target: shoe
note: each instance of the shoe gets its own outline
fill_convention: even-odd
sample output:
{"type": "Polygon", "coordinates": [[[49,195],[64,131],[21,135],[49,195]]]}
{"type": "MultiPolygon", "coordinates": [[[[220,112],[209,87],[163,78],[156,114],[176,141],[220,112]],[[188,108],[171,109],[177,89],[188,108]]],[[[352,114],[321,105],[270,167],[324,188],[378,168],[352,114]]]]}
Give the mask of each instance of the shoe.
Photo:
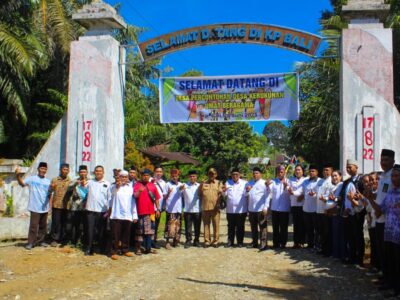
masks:
{"type": "Polygon", "coordinates": [[[180,245],[179,241],[174,241],[172,245],[174,248],[179,247],[180,247],[180,245]]]}
{"type": "Polygon", "coordinates": [[[172,250],[172,247],[170,243],[166,243],[165,248],[168,250],[172,250]]]}
{"type": "Polygon", "coordinates": [[[360,270],[366,270],[366,266],[365,268],[364,264],[359,264],[355,265],[356,268],[360,270]]]}
{"type": "Polygon", "coordinates": [[[55,241],[52,241],[50,245],[52,246],[50,247],[58,247],[59,244],[55,241]]]}
{"type": "Polygon", "coordinates": [[[157,254],[157,251],[153,249],[147,249],[146,251],[145,249],[145,254],[157,254]]]}
{"type": "Polygon", "coordinates": [[[188,242],[185,242],[184,247],[186,249],[190,247],[191,246],[191,242],[190,241],[186,241],[188,242]]]}
{"type": "Polygon", "coordinates": [[[115,254],[113,255],[111,255],[111,259],[114,260],[118,260],[119,258],[119,256],[115,254]]]}
{"type": "Polygon", "coordinates": [[[238,245],[238,248],[243,248],[244,246],[244,244],[242,243],[238,243],[237,247],[238,245]]]}
{"type": "Polygon", "coordinates": [[[208,243],[204,243],[204,248],[206,248],[210,247],[210,244],[208,243]]]}
{"type": "Polygon", "coordinates": [[[84,254],[86,256],[93,256],[93,251],[90,250],[86,250],[84,254]]]}
{"type": "Polygon", "coordinates": [[[127,252],[122,254],[125,256],[128,257],[132,257],[135,255],[131,252],[127,252]]]}
{"type": "Polygon", "coordinates": [[[400,293],[393,290],[394,291],[389,291],[384,293],[383,296],[385,298],[395,298],[399,296],[400,294],[400,293]]]}
{"type": "Polygon", "coordinates": [[[194,241],[193,246],[196,247],[200,247],[200,245],[199,241],[194,241]]]}
{"type": "Polygon", "coordinates": [[[219,244],[217,243],[212,243],[212,245],[211,243],[212,247],[217,248],[219,248],[219,244]]]}
{"type": "Polygon", "coordinates": [[[259,250],[259,252],[262,252],[268,250],[268,246],[263,246],[265,247],[260,247],[259,250]]]}
{"type": "Polygon", "coordinates": [[[379,272],[376,268],[372,268],[365,274],[368,276],[374,276],[378,274],[379,272]]]}
{"type": "Polygon", "coordinates": [[[226,246],[226,248],[233,248],[233,246],[232,242],[229,241],[226,246]]]}
{"type": "Polygon", "coordinates": [[[142,255],[142,251],[140,249],[136,249],[138,250],[135,250],[134,254],[135,252],[135,255],[140,256],[142,255]]]}
{"type": "Polygon", "coordinates": [[[44,247],[45,247],[45,248],[49,246],[50,245],[44,242],[42,242],[42,244],[41,242],[39,246],[44,247]]]}
{"type": "Polygon", "coordinates": [[[32,250],[33,246],[32,244],[26,244],[24,248],[27,250],[32,250]]]}
{"type": "Polygon", "coordinates": [[[388,285],[389,284],[385,284],[379,287],[378,288],[379,291],[386,291],[392,289],[392,286],[388,285]]]}
{"type": "Polygon", "coordinates": [[[156,249],[160,249],[161,247],[156,243],[158,242],[153,242],[152,244],[152,248],[156,249]]]}

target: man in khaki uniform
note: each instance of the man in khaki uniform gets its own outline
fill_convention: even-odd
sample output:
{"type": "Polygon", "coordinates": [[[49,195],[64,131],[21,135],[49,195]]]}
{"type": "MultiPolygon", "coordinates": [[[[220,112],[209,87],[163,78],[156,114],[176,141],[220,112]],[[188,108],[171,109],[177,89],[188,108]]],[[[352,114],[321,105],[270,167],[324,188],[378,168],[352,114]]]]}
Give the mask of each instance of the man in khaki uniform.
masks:
{"type": "Polygon", "coordinates": [[[217,174],[216,170],[214,168],[210,168],[208,172],[208,180],[203,182],[199,188],[199,194],[201,201],[202,215],[204,226],[204,236],[205,242],[204,246],[207,247],[211,245],[218,248],[219,237],[219,233],[220,213],[219,206],[222,195],[222,187],[223,185],[220,181],[216,180],[217,174]],[[211,243],[210,226],[211,222],[213,227],[214,238],[211,243]]]}
{"type": "Polygon", "coordinates": [[[67,200],[66,193],[71,181],[68,175],[70,170],[68,164],[65,163],[60,166],[60,175],[52,180],[50,186],[51,199],[50,201],[52,209],[51,234],[52,241],[51,246],[56,247],[60,243],[65,243],[65,233],[67,218],[67,200]]]}

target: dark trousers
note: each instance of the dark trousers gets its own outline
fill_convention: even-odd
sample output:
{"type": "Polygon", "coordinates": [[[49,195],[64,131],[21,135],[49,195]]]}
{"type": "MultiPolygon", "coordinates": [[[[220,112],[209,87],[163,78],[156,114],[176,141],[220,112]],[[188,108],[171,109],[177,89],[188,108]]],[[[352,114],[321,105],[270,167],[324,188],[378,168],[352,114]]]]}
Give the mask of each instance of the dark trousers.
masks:
{"type": "Polygon", "coordinates": [[[289,212],[272,211],[272,215],[273,237],[273,246],[276,247],[285,247],[287,242],[288,236],[288,234],[289,212]]]}
{"type": "Polygon", "coordinates": [[[67,217],[67,210],[65,209],[52,208],[51,230],[51,236],[52,240],[57,242],[59,243],[64,241],[65,236],[65,232],[67,217]]]}
{"type": "Polygon", "coordinates": [[[234,244],[235,235],[236,235],[236,239],[238,244],[243,244],[244,237],[245,231],[245,224],[247,213],[227,213],[228,231],[228,243],[234,244]]]}
{"type": "Polygon", "coordinates": [[[267,218],[268,217],[264,216],[263,212],[249,212],[249,219],[251,228],[252,238],[252,242],[253,246],[257,246],[258,245],[259,233],[259,229],[260,231],[260,238],[261,248],[268,246],[267,245],[267,218]]]}
{"type": "Polygon", "coordinates": [[[195,242],[199,242],[200,233],[201,225],[201,213],[193,213],[185,212],[184,214],[185,228],[185,232],[186,242],[191,242],[192,240],[192,228],[194,228],[194,240],[195,242]]]}
{"type": "Polygon", "coordinates": [[[316,213],[303,212],[305,228],[306,235],[307,247],[309,248],[313,248],[315,244],[315,237],[316,217],[316,213]]]}
{"type": "Polygon", "coordinates": [[[323,222],[324,214],[318,213],[316,214],[315,233],[315,247],[319,250],[323,249],[322,248],[322,238],[323,226],[323,222]]]}
{"type": "Polygon", "coordinates": [[[400,292],[400,245],[390,242],[384,242],[385,259],[383,269],[385,283],[389,284],[393,288],[394,288],[396,292],[400,292]]]}
{"type": "Polygon", "coordinates": [[[120,250],[123,254],[129,252],[129,247],[130,231],[132,222],[127,220],[123,220],[113,219],[114,220],[110,220],[111,224],[112,237],[111,240],[112,244],[111,253],[112,255],[117,254],[120,250]]]}
{"type": "Polygon", "coordinates": [[[377,261],[378,269],[382,270],[383,272],[383,267],[385,260],[384,241],[384,233],[385,223],[378,223],[377,221],[376,226],[376,243],[377,257],[377,261]]]}
{"type": "Polygon", "coordinates": [[[365,248],[364,229],[365,218],[366,212],[364,208],[361,212],[355,214],[355,223],[356,243],[356,263],[359,264],[363,264],[365,252],[365,248]]]}
{"type": "Polygon", "coordinates": [[[291,211],[293,220],[293,239],[295,244],[304,244],[305,242],[305,230],[303,212],[303,207],[301,206],[293,206],[295,207],[291,207],[291,211]]]}
{"type": "Polygon", "coordinates": [[[320,240],[321,242],[321,249],[323,254],[329,257],[332,253],[332,219],[331,217],[327,215],[323,215],[322,220],[322,227],[320,240]]]}
{"type": "Polygon", "coordinates": [[[345,219],[338,215],[332,217],[332,254],[334,258],[337,258],[343,260],[345,259],[345,255],[346,253],[345,248],[344,220],[345,219]]]}
{"type": "Polygon", "coordinates": [[[370,259],[370,264],[372,267],[379,268],[379,266],[377,256],[377,249],[376,232],[376,228],[374,227],[372,227],[368,229],[370,240],[370,250],[371,254],[370,259]]]}
{"type": "Polygon", "coordinates": [[[131,224],[130,233],[130,245],[133,246],[134,246],[137,239],[136,238],[136,234],[138,223],[133,223],[131,224]]]}
{"type": "Polygon", "coordinates": [[[106,229],[107,222],[107,218],[102,216],[106,213],[98,212],[87,211],[87,230],[86,234],[87,238],[87,242],[86,246],[88,251],[93,251],[93,246],[95,241],[100,246],[103,251],[105,250],[107,244],[105,240],[104,241],[104,236],[106,229]]]}
{"type": "Polygon", "coordinates": [[[76,245],[77,244],[79,240],[84,241],[83,232],[84,232],[84,228],[86,228],[85,221],[86,223],[86,212],[84,211],[69,211],[68,216],[69,214],[69,219],[70,227],[71,225],[68,236],[69,234],[72,243],[76,245]]]}
{"type": "Polygon", "coordinates": [[[28,244],[34,245],[32,246],[38,245],[44,241],[47,231],[47,221],[48,213],[41,213],[31,212],[30,218],[30,222],[28,236],[28,244]]]}
{"type": "Polygon", "coordinates": [[[356,217],[354,216],[349,215],[348,217],[344,218],[345,241],[346,247],[346,259],[351,263],[356,263],[357,255],[357,241],[356,243],[357,236],[356,217]]]}

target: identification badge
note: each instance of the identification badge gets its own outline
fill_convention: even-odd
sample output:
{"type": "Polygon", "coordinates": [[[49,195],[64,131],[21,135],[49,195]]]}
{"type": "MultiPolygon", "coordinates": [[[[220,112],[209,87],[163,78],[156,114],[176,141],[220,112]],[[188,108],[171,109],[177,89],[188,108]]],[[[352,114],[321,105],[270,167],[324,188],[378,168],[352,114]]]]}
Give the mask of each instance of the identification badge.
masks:
{"type": "Polygon", "coordinates": [[[383,193],[387,193],[389,188],[389,184],[385,183],[383,186],[382,191],[383,193]]]}

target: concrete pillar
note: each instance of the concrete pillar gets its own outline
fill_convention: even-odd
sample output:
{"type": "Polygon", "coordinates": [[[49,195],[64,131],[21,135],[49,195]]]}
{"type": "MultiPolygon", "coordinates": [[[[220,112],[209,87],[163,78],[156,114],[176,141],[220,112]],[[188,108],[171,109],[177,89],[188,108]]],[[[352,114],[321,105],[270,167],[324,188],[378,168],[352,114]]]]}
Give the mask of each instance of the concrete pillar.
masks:
{"type": "Polygon", "coordinates": [[[123,98],[125,71],[124,65],[125,61],[125,52],[111,35],[112,29],[127,27],[125,23],[117,14],[115,10],[107,4],[101,2],[87,5],[73,15],[73,19],[88,29],[87,33],[72,43],[71,50],[69,80],[69,94],[66,147],[66,161],[72,165],[72,172],[76,172],[79,165],[86,164],[92,171],[96,165],[104,165],[107,180],[112,180],[112,168],[123,168],[124,148],[124,121],[123,98]]]}
{"type": "Polygon", "coordinates": [[[383,4],[383,0],[349,0],[347,5],[343,7],[343,18],[349,21],[348,29],[343,30],[341,56],[341,120],[340,128],[341,140],[341,169],[345,170],[346,159],[356,159],[360,165],[359,172],[366,173],[380,170],[379,159],[381,148],[400,149],[400,115],[394,104],[393,75],[393,53],[392,30],[384,28],[383,23],[389,12],[389,5],[383,4]]]}
{"type": "MultiPolygon", "coordinates": [[[[125,23],[112,7],[102,2],[96,2],[86,6],[73,15],[73,19],[87,28],[87,33],[76,41],[72,42],[70,58],[68,110],[51,134],[25,175],[29,176],[37,173],[37,166],[40,161],[46,161],[48,165],[47,177],[51,179],[59,175],[59,167],[62,162],[70,163],[71,169],[70,177],[74,177],[80,164],[86,164],[92,172],[94,167],[99,164],[104,166],[106,180],[113,181],[112,168],[122,168],[124,156],[124,116],[123,101],[125,73],[125,51],[121,49],[119,42],[112,37],[112,30],[126,27],[125,23]]],[[[14,187],[13,194],[15,216],[27,216],[28,188],[14,187]]]]}

